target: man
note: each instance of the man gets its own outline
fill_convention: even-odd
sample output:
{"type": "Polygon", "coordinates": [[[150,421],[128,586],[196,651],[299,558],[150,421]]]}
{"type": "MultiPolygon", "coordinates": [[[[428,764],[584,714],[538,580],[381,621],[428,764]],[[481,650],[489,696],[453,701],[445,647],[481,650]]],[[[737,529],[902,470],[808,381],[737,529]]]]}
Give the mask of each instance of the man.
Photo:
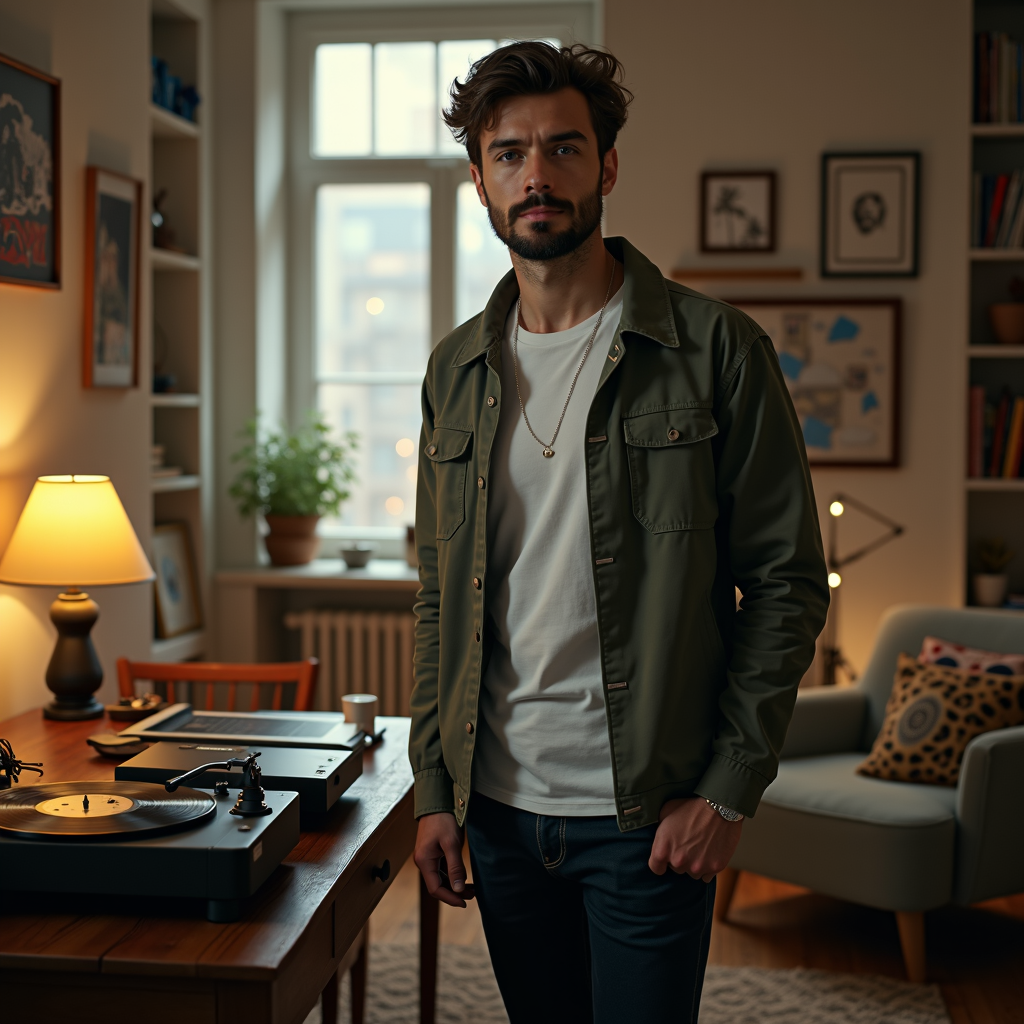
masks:
{"type": "Polygon", "coordinates": [[[476,63],[465,83],[454,83],[447,124],[467,147],[473,179],[497,236],[509,247],[513,266],[480,314],[448,335],[432,353],[425,379],[416,532],[421,567],[410,750],[419,823],[415,858],[432,896],[457,907],[476,893],[497,979],[511,1022],[696,1021],[709,937],[715,875],[730,862],[743,824],[774,775],[800,678],[810,661],[829,597],[811,484],[798,424],[769,339],[735,308],[675,285],[624,239],[600,237],[601,206],[617,180],[616,138],[630,101],[617,60],[602,52],[530,42],[504,46],[476,63]],[[461,851],[466,824],[475,886],[469,885],[461,851]]]}

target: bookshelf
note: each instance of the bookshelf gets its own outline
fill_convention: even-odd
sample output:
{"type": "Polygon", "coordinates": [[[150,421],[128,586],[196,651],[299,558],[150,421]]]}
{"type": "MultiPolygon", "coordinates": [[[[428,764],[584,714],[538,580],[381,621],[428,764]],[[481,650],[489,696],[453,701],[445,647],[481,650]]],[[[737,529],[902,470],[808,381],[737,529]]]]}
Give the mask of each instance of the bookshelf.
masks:
{"type": "MultiPolygon", "coordinates": [[[[191,537],[204,614],[209,615],[212,526],[210,378],[211,351],[209,258],[211,251],[209,217],[210,174],[207,132],[210,121],[209,73],[206,65],[209,25],[209,0],[151,0],[151,54],[166,62],[168,73],[197,88],[200,98],[194,121],[150,100],[151,165],[149,186],[151,199],[165,191],[160,208],[172,237],[151,232],[148,259],[151,282],[151,331],[153,380],[149,381],[152,444],[161,448],[163,465],[180,469],[179,475],[152,475],[151,484],[153,523],[186,522],[191,537]]],[[[209,653],[206,628],[168,639],[153,638],[149,655],[154,661],[175,661],[200,658],[209,653]]]]}

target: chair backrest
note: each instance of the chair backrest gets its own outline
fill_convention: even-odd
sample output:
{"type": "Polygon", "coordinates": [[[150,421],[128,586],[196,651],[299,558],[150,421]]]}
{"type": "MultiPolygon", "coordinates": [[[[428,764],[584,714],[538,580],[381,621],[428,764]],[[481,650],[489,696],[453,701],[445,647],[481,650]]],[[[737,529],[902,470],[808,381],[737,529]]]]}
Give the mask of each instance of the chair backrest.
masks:
{"type": "Polygon", "coordinates": [[[1013,653],[1024,654],[1024,616],[1020,612],[974,608],[956,608],[908,605],[892,607],[884,615],[869,663],[857,684],[867,695],[868,709],[862,741],[863,749],[869,749],[880,729],[893,684],[898,655],[902,652],[917,656],[925,636],[932,636],[969,646],[1006,654],[1013,653]]]}
{"type": "Polygon", "coordinates": [[[261,686],[272,685],[271,708],[281,710],[283,685],[296,685],[293,710],[312,711],[319,666],[317,659],[310,658],[297,662],[256,664],[195,662],[171,663],[133,662],[121,657],[117,663],[119,686],[121,697],[136,697],[135,681],[141,680],[166,684],[166,699],[173,703],[176,699],[175,684],[192,683],[193,704],[211,711],[215,706],[215,686],[227,686],[227,710],[235,711],[239,684],[251,684],[250,710],[259,710],[261,686]],[[202,702],[197,697],[199,686],[204,688],[202,702]]]}

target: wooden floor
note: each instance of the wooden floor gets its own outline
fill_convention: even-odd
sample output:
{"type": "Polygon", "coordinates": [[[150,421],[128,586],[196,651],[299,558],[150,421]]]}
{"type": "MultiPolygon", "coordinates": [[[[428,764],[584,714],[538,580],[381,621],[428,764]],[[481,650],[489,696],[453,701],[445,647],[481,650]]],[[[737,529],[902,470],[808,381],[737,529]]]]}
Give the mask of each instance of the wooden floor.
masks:
{"type": "MultiPolygon", "coordinates": [[[[727,924],[715,923],[709,961],[714,964],[788,968],[800,966],[831,971],[874,974],[904,979],[904,973],[895,920],[891,914],[849,904],[751,874],[741,875],[727,924]]],[[[967,909],[949,908],[926,914],[929,980],[941,986],[953,1024],[1022,1024],[1024,1020],[1024,895],[967,909]]],[[[418,877],[411,861],[405,865],[371,919],[371,934],[373,942],[418,942],[418,877]]],[[[441,905],[441,943],[485,945],[479,913],[471,901],[466,911],[441,905]]]]}

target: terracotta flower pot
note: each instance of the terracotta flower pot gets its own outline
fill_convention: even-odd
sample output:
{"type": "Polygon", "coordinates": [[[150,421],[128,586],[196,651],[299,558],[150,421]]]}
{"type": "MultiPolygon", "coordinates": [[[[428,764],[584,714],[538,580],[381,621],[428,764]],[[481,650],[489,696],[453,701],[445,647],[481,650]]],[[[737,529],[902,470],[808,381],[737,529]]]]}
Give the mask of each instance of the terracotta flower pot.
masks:
{"type": "Polygon", "coordinates": [[[989,307],[990,322],[994,334],[1000,343],[1010,345],[1017,345],[1024,344],[1024,302],[995,303],[989,307]]]}
{"type": "Polygon", "coordinates": [[[263,539],[272,564],[276,566],[286,566],[303,565],[312,561],[318,553],[320,545],[320,538],[316,536],[315,530],[320,517],[316,515],[300,516],[266,515],[265,518],[270,532],[263,539]]]}

